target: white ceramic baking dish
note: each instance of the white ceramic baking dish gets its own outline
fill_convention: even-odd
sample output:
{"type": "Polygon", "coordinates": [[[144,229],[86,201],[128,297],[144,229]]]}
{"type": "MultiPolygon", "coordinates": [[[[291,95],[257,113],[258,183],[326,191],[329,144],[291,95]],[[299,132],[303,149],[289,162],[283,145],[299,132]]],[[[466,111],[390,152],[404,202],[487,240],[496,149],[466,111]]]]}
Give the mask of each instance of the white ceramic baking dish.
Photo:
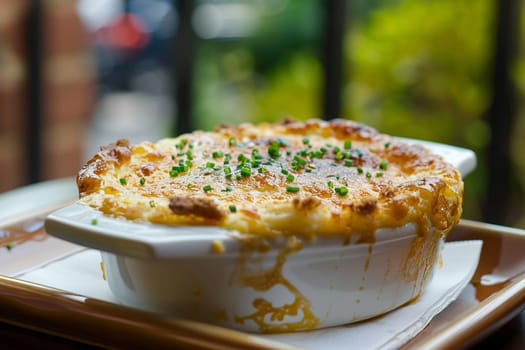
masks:
{"type": "MultiPolygon", "coordinates": [[[[218,228],[202,227],[177,227],[152,224],[137,223],[105,216],[93,209],[80,204],[73,204],[50,214],[46,220],[46,230],[53,235],[101,251],[103,272],[113,293],[123,304],[173,316],[187,318],[253,332],[285,332],[318,328],[343,324],[370,318],[392,310],[418,297],[428,282],[438,259],[441,240],[427,240],[423,243],[416,238],[417,225],[409,224],[398,228],[378,229],[374,243],[359,243],[359,236],[354,234],[350,243],[347,235],[339,237],[318,237],[313,240],[283,238],[267,239],[247,239],[248,235],[218,228]]],[[[465,175],[475,167],[476,159],[472,151],[445,145],[423,142],[427,147],[442,155],[465,175]]]]}

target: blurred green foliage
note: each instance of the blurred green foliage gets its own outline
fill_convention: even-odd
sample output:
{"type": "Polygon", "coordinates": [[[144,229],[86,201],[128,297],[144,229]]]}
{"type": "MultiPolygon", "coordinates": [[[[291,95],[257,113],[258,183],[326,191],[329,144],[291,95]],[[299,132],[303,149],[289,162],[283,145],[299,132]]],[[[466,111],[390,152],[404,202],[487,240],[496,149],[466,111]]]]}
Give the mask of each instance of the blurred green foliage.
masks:
{"type": "Polygon", "coordinates": [[[483,117],[490,101],[489,77],[494,26],[494,2],[487,0],[456,1],[452,0],[404,0],[377,7],[362,21],[357,21],[346,37],[346,56],[349,69],[346,78],[344,115],[371,125],[387,133],[403,136],[437,141],[466,147],[474,150],[478,154],[479,165],[476,171],[466,178],[465,193],[465,217],[478,219],[485,186],[483,154],[490,137],[490,130],[483,117]]]}

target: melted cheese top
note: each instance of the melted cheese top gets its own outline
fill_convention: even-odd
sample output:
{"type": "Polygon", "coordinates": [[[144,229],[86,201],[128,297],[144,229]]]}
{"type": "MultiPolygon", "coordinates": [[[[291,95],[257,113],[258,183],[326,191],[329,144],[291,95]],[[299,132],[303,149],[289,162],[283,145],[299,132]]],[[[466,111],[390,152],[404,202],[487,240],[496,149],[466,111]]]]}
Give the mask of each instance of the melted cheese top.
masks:
{"type": "Polygon", "coordinates": [[[373,234],[377,228],[398,227],[408,223],[416,223],[425,228],[432,226],[443,236],[458,222],[462,209],[463,183],[458,170],[421,146],[405,144],[364,125],[346,120],[323,121],[315,119],[305,122],[287,121],[277,124],[243,124],[237,127],[222,126],[212,132],[198,131],[154,143],[146,142],[133,145],[123,139],[103,148],[89,160],[79,173],[77,179],[81,202],[97,209],[108,215],[134,220],[171,225],[195,225],[218,226],[245,233],[268,236],[281,235],[348,235],[359,232],[366,241],[374,241],[373,234]]]}

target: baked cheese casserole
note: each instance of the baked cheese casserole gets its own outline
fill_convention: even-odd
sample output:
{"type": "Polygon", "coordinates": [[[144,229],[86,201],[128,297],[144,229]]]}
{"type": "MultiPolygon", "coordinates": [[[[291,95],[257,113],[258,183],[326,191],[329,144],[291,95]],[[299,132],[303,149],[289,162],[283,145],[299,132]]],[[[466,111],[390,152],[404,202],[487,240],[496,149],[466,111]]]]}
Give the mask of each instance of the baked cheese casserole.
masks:
{"type": "Polygon", "coordinates": [[[111,216],[168,225],[194,225],[217,226],[245,233],[268,236],[281,235],[336,235],[358,233],[373,240],[373,234],[377,228],[398,227],[415,222],[423,233],[431,227],[444,236],[459,220],[462,210],[463,181],[457,169],[421,146],[406,144],[367,126],[346,120],[325,121],[314,119],[304,122],[289,120],[280,123],[244,124],[237,127],[221,126],[211,132],[199,131],[161,140],[156,143],[144,142],[134,145],[123,139],[103,148],[88,161],[78,174],[77,181],[81,202],[111,216]]]}

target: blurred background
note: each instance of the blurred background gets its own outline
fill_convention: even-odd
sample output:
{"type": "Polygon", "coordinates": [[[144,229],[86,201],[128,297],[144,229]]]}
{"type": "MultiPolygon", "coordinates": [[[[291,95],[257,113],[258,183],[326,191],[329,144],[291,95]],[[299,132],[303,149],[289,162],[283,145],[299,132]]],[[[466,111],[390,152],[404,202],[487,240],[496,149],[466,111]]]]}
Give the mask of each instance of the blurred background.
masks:
{"type": "Polygon", "coordinates": [[[328,0],[201,0],[0,0],[0,192],[38,181],[75,175],[84,162],[101,146],[124,137],[136,142],[154,140],[199,128],[210,129],[220,123],[277,121],[290,115],[298,119],[344,117],[369,124],[386,133],[447,143],[472,149],[477,153],[479,164],[477,170],[466,178],[464,218],[525,228],[525,35],[525,11],[519,0],[328,0]]]}

